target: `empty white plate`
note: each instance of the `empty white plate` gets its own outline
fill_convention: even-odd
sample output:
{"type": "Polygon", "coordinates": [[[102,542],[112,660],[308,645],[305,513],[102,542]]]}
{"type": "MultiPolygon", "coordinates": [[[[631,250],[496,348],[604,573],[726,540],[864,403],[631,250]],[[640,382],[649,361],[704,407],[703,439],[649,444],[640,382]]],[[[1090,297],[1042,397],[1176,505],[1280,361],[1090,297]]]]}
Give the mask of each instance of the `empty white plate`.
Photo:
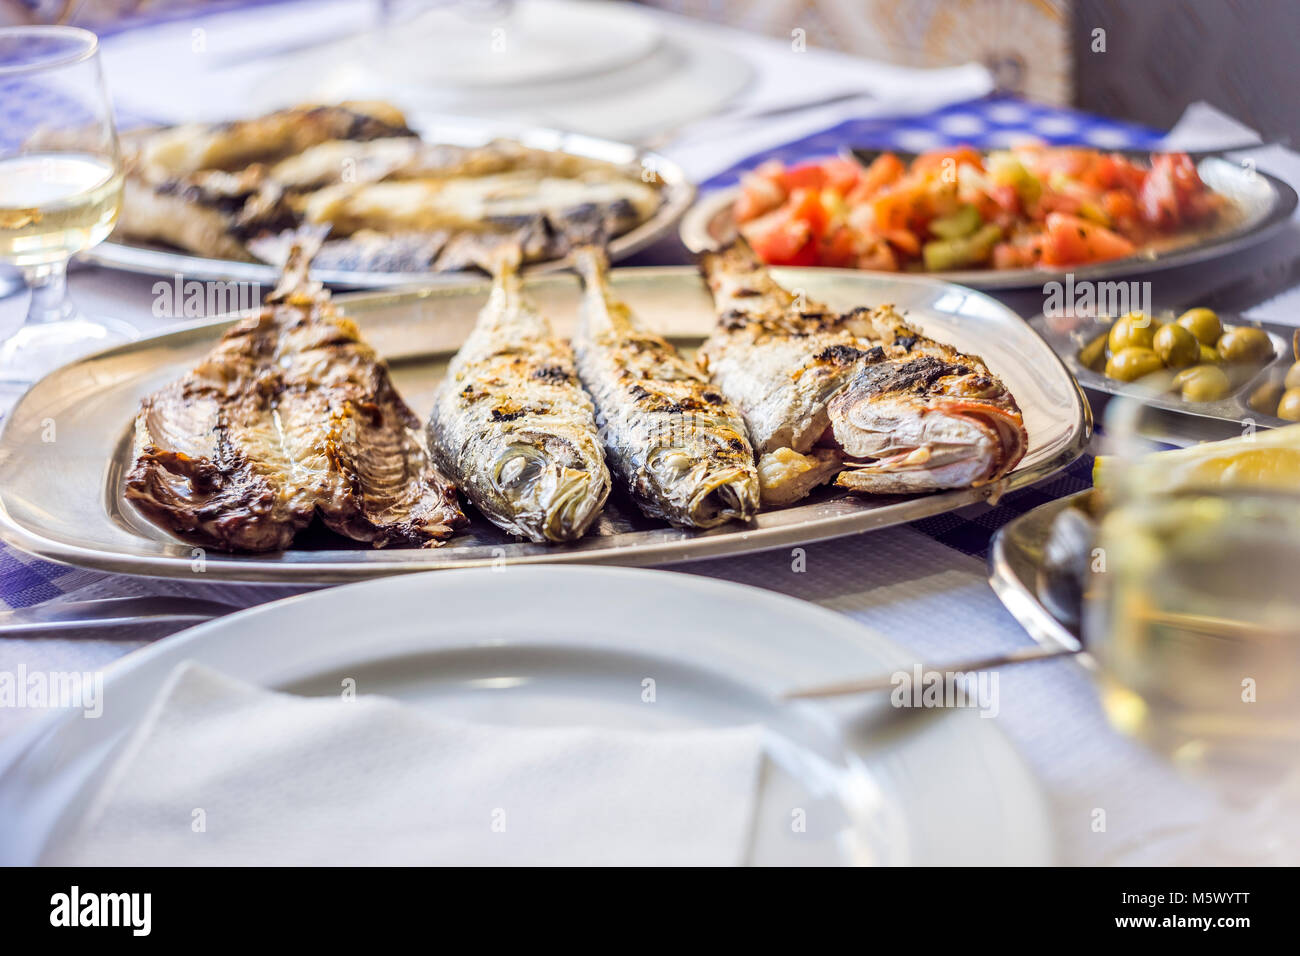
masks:
{"type": "Polygon", "coordinates": [[[787,704],[779,696],[788,689],[890,670],[908,663],[907,654],[869,630],[831,611],[761,590],[683,574],[610,568],[512,567],[400,576],[306,594],[219,619],[129,655],[104,673],[102,717],[63,712],[0,747],[0,864],[33,864],[76,823],[112,757],[176,664],[188,658],[252,683],[308,695],[338,695],[342,677],[354,678],[359,693],[378,693],[451,717],[486,723],[526,725],[594,725],[646,730],[762,724],[767,743],[750,858],[754,864],[1046,864],[1051,845],[1043,797],[1005,738],[974,710],[894,710],[885,696],[787,704]]]}

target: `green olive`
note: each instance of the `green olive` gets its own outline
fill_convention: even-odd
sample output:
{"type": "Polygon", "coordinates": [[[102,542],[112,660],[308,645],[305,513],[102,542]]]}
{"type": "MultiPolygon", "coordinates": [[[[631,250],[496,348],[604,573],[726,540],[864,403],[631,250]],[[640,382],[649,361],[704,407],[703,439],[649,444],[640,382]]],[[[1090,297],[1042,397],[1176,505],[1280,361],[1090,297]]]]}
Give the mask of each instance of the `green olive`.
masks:
{"type": "Polygon", "coordinates": [[[1183,313],[1177,320],[1177,324],[1187,329],[1202,344],[1212,346],[1217,342],[1223,331],[1222,325],[1216,313],[1208,308],[1193,308],[1183,313]]]}
{"type": "Polygon", "coordinates": [[[1290,388],[1284,392],[1277,407],[1276,416],[1289,421],[1300,421],[1300,388],[1290,388]]]}
{"type": "Polygon", "coordinates": [[[1273,345],[1267,334],[1261,329],[1249,326],[1231,328],[1221,336],[1217,344],[1217,349],[1222,360],[1226,362],[1241,363],[1261,363],[1273,357],[1273,345]]]}
{"type": "Polygon", "coordinates": [[[1079,362],[1085,367],[1094,370],[1099,369],[1104,363],[1108,338],[1107,333],[1101,333],[1095,337],[1082,348],[1078,355],[1079,362]]]}
{"type": "Polygon", "coordinates": [[[1200,357],[1200,362],[1204,364],[1217,364],[1220,360],[1219,352],[1211,345],[1207,345],[1203,343],[1199,343],[1200,357]]]}
{"type": "Polygon", "coordinates": [[[1109,347],[1113,355],[1129,347],[1151,349],[1156,327],[1155,323],[1142,312],[1131,312],[1116,321],[1111,327],[1108,339],[1109,347]]]}
{"type": "Polygon", "coordinates": [[[1254,410],[1263,414],[1274,415],[1284,391],[1283,385],[1276,382],[1265,382],[1252,391],[1248,401],[1249,406],[1254,410]]]}
{"type": "Polygon", "coordinates": [[[1190,331],[1180,325],[1170,324],[1158,329],[1154,335],[1153,348],[1165,365],[1171,368],[1180,368],[1194,364],[1198,361],[1200,354],[1200,345],[1190,331]]]}
{"type": "Polygon", "coordinates": [[[1122,381],[1131,382],[1162,369],[1163,365],[1159,357],[1152,349],[1134,346],[1128,346],[1112,354],[1105,367],[1105,376],[1122,381]]]}
{"type": "Polygon", "coordinates": [[[1215,365],[1198,365],[1179,372],[1173,383],[1174,387],[1180,390],[1183,399],[1192,402],[1212,402],[1225,398],[1231,389],[1231,385],[1227,375],[1221,368],[1215,365]]]}
{"type": "Polygon", "coordinates": [[[1296,362],[1287,371],[1283,384],[1287,389],[1300,388],[1300,362],[1296,362]]]}

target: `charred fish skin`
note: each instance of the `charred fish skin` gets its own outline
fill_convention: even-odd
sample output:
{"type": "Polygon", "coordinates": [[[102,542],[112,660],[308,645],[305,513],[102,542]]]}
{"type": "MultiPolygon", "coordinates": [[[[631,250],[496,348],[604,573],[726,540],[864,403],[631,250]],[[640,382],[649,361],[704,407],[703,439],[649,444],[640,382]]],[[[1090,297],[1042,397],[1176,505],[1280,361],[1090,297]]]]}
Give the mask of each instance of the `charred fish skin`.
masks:
{"type": "Polygon", "coordinates": [[[575,263],[586,289],[573,342],[579,376],[594,400],[609,464],[644,514],[684,527],[711,528],[731,520],[749,520],[758,509],[759,487],[753,451],[740,415],[696,367],[686,361],[669,341],[643,327],[608,287],[606,258],[600,249],[588,245],[575,252],[575,263]]]}
{"type": "Polygon", "coordinates": [[[578,540],[598,517],[609,494],[611,481],[596,428],[594,406],[579,383],[570,346],[552,332],[549,321],[524,299],[518,274],[518,250],[502,250],[491,263],[494,273],[493,288],[473,330],[451,363],[436,395],[428,427],[429,447],[435,460],[475,506],[499,528],[537,543],[556,543],[578,540]]]}
{"type": "Polygon", "coordinates": [[[792,293],[778,285],[746,243],[740,241],[723,250],[704,254],[699,265],[714,299],[718,322],[714,332],[701,348],[697,360],[744,417],[755,449],[761,456],[784,447],[806,454],[824,433],[828,424],[827,401],[851,378],[864,347],[852,324],[823,304],[792,293]]]}
{"type": "Polygon", "coordinates": [[[226,334],[210,355],[186,376],[144,399],[134,424],[134,464],[126,478],[124,496],[150,521],[191,544],[231,552],[283,551],[312,518],[315,499],[289,480],[293,470],[279,441],[270,396],[279,387],[266,362],[274,347],[275,328],[271,317],[265,313],[244,322],[226,334]]]}
{"type": "Polygon", "coordinates": [[[719,316],[717,329],[701,350],[700,359],[716,384],[741,409],[760,457],[759,467],[764,505],[787,505],[832,476],[838,486],[862,493],[895,494],[981,486],[1005,477],[1022,458],[1028,443],[1021,413],[1003,383],[979,359],[922,335],[888,305],[839,313],[785,290],[774,281],[742,239],[726,249],[705,255],[700,262],[719,316]]]}
{"type": "Polygon", "coordinates": [[[980,359],[922,335],[887,305],[865,314],[887,357],[864,364],[829,406],[833,438],[851,460],[835,484],[856,491],[884,494],[907,494],[986,485],[1001,479],[1020,463],[1029,445],[1021,411],[1006,387],[980,359]]]}
{"type": "Polygon", "coordinates": [[[124,494],[147,519],[189,542],[225,552],[283,551],[317,515],[334,531],[372,545],[430,545],[444,540],[467,523],[449,481],[433,467],[421,442],[417,419],[393,388],[386,366],[360,336],[355,324],[336,312],[326,292],[306,278],[308,254],[296,248],[282,282],[260,313],[231,330],[192,372],[144,400],[135,425],[136,462],[126,478],[124,494]]]}

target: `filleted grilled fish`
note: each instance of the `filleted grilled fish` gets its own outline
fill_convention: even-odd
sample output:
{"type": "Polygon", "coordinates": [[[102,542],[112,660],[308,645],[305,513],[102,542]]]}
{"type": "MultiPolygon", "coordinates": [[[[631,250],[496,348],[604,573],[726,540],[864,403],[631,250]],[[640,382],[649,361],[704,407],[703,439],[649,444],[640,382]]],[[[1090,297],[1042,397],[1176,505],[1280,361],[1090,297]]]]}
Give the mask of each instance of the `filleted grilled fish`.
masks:
{"type": "Polygon", "coordinates": [[[331,530],[374,546],[435,544],[466,524],[451,483],[430,463],[421,440],[418,420],[396,392],[384,363],[360,337],[354,322],[336,313],[327,293],[305,279],[309,255],[300,247],[262,312],[230,330],[207,357],[186,376],[144,399],[135,424],[135,463],[126,480],[125,496],[150,520],[186,541],[219,550],[252,552],[284,549],[317,515],[331,530]]]}
{"type": "Polygon", "coordinates": [[[667,340],[640,325],[625,303],[616,299],[607,285],[607,262],[597,247],[583,247],[574,257],[586,289],[573,342],[579,376],[596,403],[601,432],[611,469],[645,514],[682,526],[709,528],[733,519],[747,520],[758,510],[759,498],[754,455],[739,413],[692,363],[687,362],[667,340]]]}
{"type": "Polygon", "coordinates": [[[929,339],[903,321],[890,305],[841,313],[779,287],[743,240],[702,258],[701,267],[713,296],[718,316],[718,327],[700,351],[700,360],[722,392],[742,411],[758,454],[764,505],[788,504],[835,475],[838,485],[860,492],[905,493],[982,485],[1002,477],[1022,459],[1027,443],[1022,418],[1013,398],[978,358],[929,339]]]}
{"type": "Polygon", "coordinates": [[[471,502],[500,528],[539,543],[572,541],[582,536],[601,512],[611,487],[594,417],[594,407],[578,381],[571,346],[555,335],[547,319],[522,297],[518,273],[518,249],[499,249],[491,264],[494,274],[493,288],[471,334],[453,359],[438,390],[428,427],[430,449],[436,462],[452,477],[471,502]]]}
{"type": "Polygon", "coordinates": [[[415,138],[417,134],[407,126],[403,113],[387,103],[354,101],[333,105],[312,105],[284,109],[256,118],[231,122],[187,124],[139,134],[138,148],[131,150],[135,136],[125,137],[138,173],[155,182],[174,180],[202,170],[240,171],[253,163],[276,162],[324,142],[344,140],[363,141],[399,137],[415,138]]]}
{"type": "Polygon", "coordinates": [[[354,102],[331,106],[307,106],[277,111],[255,119],[226,123],[189,124],[125,135],[126,172],[123,202],[117,232],[126,238],[165,243],[202,255],[252,261],[246,242],[263,233],[272,233],[295,226],[300,219],[285,195],[290,187],[268,174],[267,164],[282,161],[312,147],[333,143],[378,141],[420,144],[401,112],[384,103],[354,102]]]}
{"type": "Polygon", "coordinates": [[[580,244],[623,234],[651,217],[662,200],[657,183],[646,182],[641,169],[501,140],[471,147],[422,142],[396,108],[385,103],[351,102],[333,106],[304,106],[232,123],[190,124],[124,136],[126,181],[118,235],[130,239],[165,243],[200,255],[283,264],[300,225],[330,226],[331,237],[315,260],[319,267],[369,272],[461,270],[473,266],[484,244],[519,245],[524,263],[561,258],[580,244]]]}

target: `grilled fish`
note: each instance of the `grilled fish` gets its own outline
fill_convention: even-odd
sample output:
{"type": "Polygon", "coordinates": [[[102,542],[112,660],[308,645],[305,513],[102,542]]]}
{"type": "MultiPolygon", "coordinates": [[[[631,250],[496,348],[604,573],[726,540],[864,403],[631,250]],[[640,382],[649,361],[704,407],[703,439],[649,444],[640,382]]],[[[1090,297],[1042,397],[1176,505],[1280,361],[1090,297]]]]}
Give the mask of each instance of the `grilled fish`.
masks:
{"type": "Polygon", "coordinates": [[[176,180],[202,170],[239,171],[253,163],[275,162],[302,152],[310,147],[333,140],[369,141],[384,138],[417,136],[398,109],[386,103],[357,101],[334,105],[304,106],[281,110],[254,119],[225,123],[187,124],[125,137],[130,163],[141,176],[155,183],[176,180]]]}
{"type": "Polygon", "coordinates": [[[667,340],[643,327],[625,304],[616,299],[607,285],[607,265],[603,251],[588,245],[574,255],[586,290],[573,343],[580,378],[594,399],[610,466],[645,515],[681,526],[709,528],[733,519],[748,520],[758,509],[758,478],[752,450],[740,415],[696,367],[685,360],[667,340]]]}
{"type": "Polygon", "coordinates": [[[383,362],[361,338],[354,322],[336,313],[327,293],[306,278],[309,255],[301,246],[295,250],[281,282],[261,312],[228,332],[204,361],[184,377],[143,400],[135,425],[135,464],[126,479],[125,496],[150,520],[186,541],[219,550],[249,552],[285,549],[317,515],[334,532],[375,545],[429,545],[445,539],[468,522],[456,503],[455,488],[430,462],[420,439],[418,420],[396,392],[383,362]]]}
{"type": "Polygon", "coordinates": [[[872,351],[849,382],[830,402],[829,413],[835,443],[847,457],[847,468],[836,477],[836,484],[857,491],[886,494],[924,492],[950,488],[977,487],[1000,479],[1018,464],[1027,450],[1028,438],[1018,406],[1003,384],[979,359],[922,335],[888,306],[864,312],[886,357],[877,359],[872,351]]]}
{"type": "Polygon", "coordinates": [[[758,455],[764,505],[789,504],[834,475],[840,486],[865,493],[902,493],[981,485],[1001,478],[1021,460],[1027,444],[1022,418],[1013,398],[980,360],[927,338],[904,322],[890,305],[841,313],[779,287],[742,239],[722,251],[706,254],[700,262],[719,316],[716,330],[700,351],[700,361],[724,394],[742,411],[758,455]]]}
{"type": "Polygon", "coordinates": [[[428,427],[430,449],[435,461],[453,478],[472,503],[500,528],[538,543],[572,541],[582,536],[602,510],[611,486],[594,419],[594,407],[579,383],[570,346],[555,336],[547,319],[522,297],[518,274],[519,250],[509,247],[497,251],[490,265],[494,274],[492,291],[474,329],[452,361],[437,393],[428,427]]]}

